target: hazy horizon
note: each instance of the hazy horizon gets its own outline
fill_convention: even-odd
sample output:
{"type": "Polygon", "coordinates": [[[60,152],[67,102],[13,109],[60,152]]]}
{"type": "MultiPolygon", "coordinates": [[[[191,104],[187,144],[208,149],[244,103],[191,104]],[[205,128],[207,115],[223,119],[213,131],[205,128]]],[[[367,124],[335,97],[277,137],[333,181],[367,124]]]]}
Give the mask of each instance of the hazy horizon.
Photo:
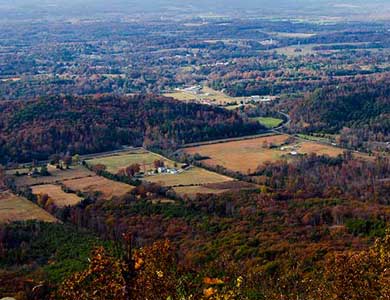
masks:
{"type": "Polygon", "coordinates": [[[80,16],[89,17],[100,15],[119,14],[123,15],[136,14],[174,15],[192,17],[207,14],[226,16],[238,15],[242,17],[246,15],[264,17],[270,16],[275,17],[323,16],[330,17],[342,17],[349,18],[356,16],[371,18],[387,19],[390,9],[390,2],[383,0],[366,1],[358,0],[299,0],[292,2],[288,0],[240,0],[219,0],[215,1],[207,0],[190,0],[186,1],[170,0],[114,0],[109,3],[99,0],[95,1],[89,0],[36,0],[32,1],[22,0],[0,0],[0,14],[7,19],[28,17],[33,18],[68,17],[80,16]]]}

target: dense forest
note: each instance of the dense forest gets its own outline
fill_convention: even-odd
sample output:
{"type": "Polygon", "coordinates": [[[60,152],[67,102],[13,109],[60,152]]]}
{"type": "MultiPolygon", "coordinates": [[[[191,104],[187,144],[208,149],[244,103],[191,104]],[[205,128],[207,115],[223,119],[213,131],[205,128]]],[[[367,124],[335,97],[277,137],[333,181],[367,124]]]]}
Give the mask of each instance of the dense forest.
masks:
{"type": "Polygon", "coordinates": [[[191,103],[187,104],[156,96],[141,96],[127,97],[105,96],[85,97],[59,96],[46,98],[25,102],[4,102],[0,104],[0,162],[42,160],[55,153],[62,153],[81,154],[115,149],[123,145],[151,147],[155,148],[172,149],[181,144],[205,140],[237,136],[256,133],[266,129],[259,124],[245,122],[234,112],[230,112],[219,108],[191,103]]]}
{"type": "Polygon", "coordinates": [[[382,78],[362,79],[357,82],[339,85],[336,87],[328,87],[320,89],[309,95],[302,101],[295,103],[291,113],[294,124],[296,130],[307,132],[341,133],[340,140],[341,144],[356,149],[371,146],[386,146],[385,142],[388,141],[390,133],[390,90],[389,83],[390,79],[387,75],[382,78]],[[371,142],[369,146],[366,142],[371,142]]]}
{"type": "Polygon", "coordinates": [[[265,164],[258,168],[258,176],[264,177],[264,184],[259,189],[226,193],[222,195],[200,195],[195,199],[179,200],[171,204],[151,202],[151,199],[164,195],[165,191],[157,186],[141,184],[129,194],[107,201],[90,195],[78,206],[61,208],[50,206],[50,212],[68,225],[63,229],[57,225],[9,225],[0,232],[0,242],[2,254],[1,266],[26,267],[25,275],[11,274],[22,282],[31,274],[35,274],[36,281],[42,280],[46,289],[42,295],[57,294],[58,299],[75,299],[96,290],[118,297],[109,299],[160,299],[161,293],[173,300],[185,295],[189,299],[375,299],[389,295],[385,287],[389,259],[380,253],[388,248],[389,238],[385,238],[377,246],[370,248],[376,237],[385,237],[389,217],[388,213],[390,164],[386,158],[369,161],[356,161],[347,154],[338,158],[315,156],[303,157],[291,165],[284,163],[265,164]],[[65,252],[70,242],[65,242],[73,227],[75,233],[72,238],[73,251],[65,252]],[[124,285],[133,298],[120,294],[124,285]],[[88,249],[93,251],[88,262],[84,255],[88,249]],[[134,251],[125,255],[129,241],[134,251]],[[339,284],[345,284],[348,291],[339,290],[339,284]],[[86,235],[85,243],[80,244],[80,235],[86,235]],[[50,256],[53,247],[59,247],[54,256],[50,256]],[[110,293],[103,285],[113,284],[110,293]],[[231,298],[222,298],[225,293],[232,294],[231,298]],[[100,237],[95,239],[86,229],[100,237]],[[368,287],[374,284],[378,289],[368,287]]]}

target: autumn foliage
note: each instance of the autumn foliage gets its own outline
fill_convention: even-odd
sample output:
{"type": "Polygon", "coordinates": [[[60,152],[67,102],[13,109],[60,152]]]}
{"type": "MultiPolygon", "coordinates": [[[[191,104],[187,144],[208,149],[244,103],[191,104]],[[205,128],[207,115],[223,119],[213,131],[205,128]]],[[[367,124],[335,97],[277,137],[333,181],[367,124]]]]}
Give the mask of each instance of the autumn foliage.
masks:
{"type": "Polygon", "coordinates": [[[58,293],[60,299],[65,299],[69,300],[78,299],[89,299],[93,300],[108,299],[117,300],[126,299],[126,295],[125,282],[122,273],[126,267],[122,263],[107,254],[104,248],[98,248],[92,252],[89,268],[82,272],[75,274],[64,282],[58,293]]]}
{"type": "MultiPolygon", "coordinates": [[[[73,275],[63,283],[56,296],[60,299],[67,300],[86,299],[101,300],[106,299],[125,300],[132,299],[136,300],[147,299],[155,300],[166,299],[183,299],[224,300],[257,299],[250,296],[250,288],[246,281],[250,280],[257,276],[254,271],[232,279],[205,277],[198,283],[197,277],[188,270],[180,269],[172,245],[167,241],[161,241],[133,252],[130,264],[124,260],[115,258],[107,253],[103,248],[98,248],[92,252],[89,267],[84,271],[73,275]]],[[[329,255],[319,273],[304,277],[299,277],[293,269],[284,274],[280,274],[273,284],[263,291],[263,298],[272,300],[293,299],[310,299],[359,300],[390,299],[390,232],[382,239],[378,239],[372,247],[364,251],[338,253],[329,255]],[[300,286],[298,293],[293,292],[295,286],[300,286]]],[[[262,284],[266,284],[267,279],[263,280],[262,284]]]]}

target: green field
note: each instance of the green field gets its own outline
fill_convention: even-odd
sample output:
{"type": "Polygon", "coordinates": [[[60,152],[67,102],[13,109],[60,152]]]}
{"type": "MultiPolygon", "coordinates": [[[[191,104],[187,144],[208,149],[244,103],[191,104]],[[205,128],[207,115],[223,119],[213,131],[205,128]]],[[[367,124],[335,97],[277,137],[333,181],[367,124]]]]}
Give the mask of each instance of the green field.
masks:
{"type": "Polygon", "coordinates": [[[121,169],[137,163],[141,165],[141,170],[145,166],[146,171],[154,170],[153,165],[154,161],[159,160],[163,160],[167,167],[174,167],[174,162],[167,159],[157,154],[144,150],[137,150],[130,153],[120,154],[103,157],[87,160],[88,165],[93,165],[102,164],[106,166],[108,172],[115,174],[121,169]]]}
{"type": "Polygon", "coordinates": [[[268,128],[274,128],[280,126],[283,122],[283,120],[281,119],[269,117],[259,117],[255,118],[251,118],[251,120],[257,121],[263,125],[268,128]]]}

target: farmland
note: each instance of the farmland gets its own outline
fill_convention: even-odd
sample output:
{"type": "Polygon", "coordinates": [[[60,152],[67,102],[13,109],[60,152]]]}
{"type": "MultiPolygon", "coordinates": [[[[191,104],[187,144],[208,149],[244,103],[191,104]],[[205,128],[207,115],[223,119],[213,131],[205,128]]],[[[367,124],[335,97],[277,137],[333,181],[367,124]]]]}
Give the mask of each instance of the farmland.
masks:
{"type": "Polygon", "coordinates": [[[224,92],[217,91],[206,86],[200,89],[198,93],[191,92],[184,90],[177,90],[173,92],[164,94],[165,96],[173,98],[180,101],[187,101],[204,102],[211,103],[217,105],[238,104],[244,98],[236,97],[231,97],[223,93],[224,92]]]}
{"type": "Polygon", "coordinates": [[[127,167],[133,164],[140,164],[141,168],[146,168],[142,171],[148,171],[153,169],[153,165],[154,161],[159,160],[163,160],[165,165],[168,167],[173,167],[174,164],[175,163],[157,154],[142,149],[125,153],[117,154],[109,156],[96,158],[95,159],[87,160],[88,165],[96,165],[101,164],[106,166],[108,172],[115,174],[122,169],[127,167]]]}
{"type": "Polygon", "coordinates": [[[313,142],[306,141],[299,144],[299,151],[302,153],[306,154],[315,153],[319,155],[327,155],[333,157],[337,156],[343,153],[345,151],[341,148],[331,147],[331,146],[314,142],[313,142]]]}
{"type": "Polygon", "coordinates": [[[186,170],[181,173],[177,174],[161,174],[153,176],[146,177],[146,180],[150,182],[159,183],[164,186],[174,187],[175,186],[184,186],[201,185],[205,184],[225,182],[234,180],[232,178],[225,176],[197,167],[193,167],[187,170],[186,170]]]}
{"type": "MultiPolygon", "coordinates": [[[[179,168],[180,163],[175,162],[157,154],[144,150],[139,150],[129,153],[117,154],[110,156],[89,160],[87,163],[91,165],[101,164],[106,166],[107,171],[115,174],[120,170],[127,167],[132,164],[139,164],[143,173],[141,180],[152,183],[157,183],[164,187],[173,188],[179,195],[203,193],[219,193],[231,189],[227,187],[220,189],[205,187],[207,185],[234,182],[232,178],[197,167],[190,166],[185,169],[179,168]],[[170,168],[171,172],[157,172],[153,163],[157,160],[163,161],[166,168],[170,168]],[[146,166],[144,170],[142,166],[146,166]]],[[[86,180],[84,179],[65,181],[64,184],[71,189],[85,191],[85,187],[79,185],[78,183],[86,180]]],[[[129,186],[124,189],[119,187],[115,189],[116,196],[127,191],[129,186]]],[[[98,184],[100,190],[105,190],[104,184],[98,184]]],[[[110,189],[112,185],[107,185],[106,189],[110,189]]],[[[91,185],[95,180],[90,179],[91,185]]]]}
{"type": "Polygon", "coordinates": [[[89,193],[100,192],[102,197],[106,199],[109,199],[115,196],[122,196],[130,191],[134,188],[132,186],[122,183],[110,180],[100,176],[92,176],[83,178],[67,180],[63,182],[64,186],[74,191],[80,191],[84,193],[89,193]]]}
{"type": "MultiPolygon", "coordinates": [[[[80,178],[86,177],[95,175],[94,173],[81,166],[72,166],[68,169],[64,170],[58,169],[52,166],[48,166],[48,171],[50,172],[50,176],[43,176],[35,177],[24,175],[18,176],[14,176],[15,180],[15,184],[18,186],[29,186],[46,184],[50,184],[59,183],[65,180],[80,178]]],[[[25,174],[26,170],[22,169],[23,170],[11,170],[7,174],[13,174],[17,171],[21,174],[25,174]]]]}
{"type": "Polygon", "coordinates": [[[257,121],[261,124],[268,128],[274,128],[280,126],[283,122],[283,120],[281,119],[269,117],[259,117],[255,118],[251,118],[251,120],[257,121]]]}
{"type": "Polygon", "coordinates": [[[121,196],[131,191],[133,187],[129,185],[111,180],[97,175],[83,166],[78,165],[69,167],[69,169],[59,169],[53,166],[48,165],[49,176],[27,176],[28,169],[18,169],[8,170],[7,174],[13,177],[16,187],[20,188],[25,187],[30,187],[35,195],[41,195],[46,194],[56,206],[61,207],[69,205],[75,205],[81,201],[82,199],[74,193],[68,193],[64,191],[62,187],[70,190],[74,192],[80,192],[90,194],[98,193],[103,199],[109,199],[115,196],[121,196]]]}
{"type": "Polygon", "coordinates": [[[227,181],[223,182],[206,184],[199,186],[187,186],[181,187],[183,186],[174,187],[173,190],[178,194],[183,197],[187,196],[191,198],[199,194],[222,194],[222,193],[234,190],[249,189],[257,188],[258,186],[248,183],[240,181],[227,181]]]}
{"type": "Polygon", "coordinates": [[[235,141],[224,143],[212,144],[189,148],[183,150],[187,153],[193,155],[197,153],[208,158],[202,161],[208,165],[215,166],[220,165],[230,170],[237,171],[246,174],[253,170],[259,165],[265,162],[274,162],[284,158],[291,159],[290,152],[295,151],[299,154],[304,154],[315,153],[319,155],[323,155],[336,156],[343,153],[343,149],[330,146],[309,141],[305,141],[299,140],[287,145],[289,136],[285,135],[275,135],[273,136],[261,137],[248,140],[235,141]],[[285,143],[286,145],[282,147],[285,143]]]}
{"type": "Polygon", "coordinates": [[[0,192],[0,223],[4,223],[12,221],[17,221],[38,220],[48,222],[56,222],[55,218],[47,212],[35,204],[23,198],[17,196],[8,191],[0,192]]]}
{"type": "Polygon", "coordinates": [[[33,186],[32,189],[33,194],[41,196],[45,194],[52,200],[54,204],[58,207],[72,206],[78,204],[81,200],[82,202],[82,198],[73,193],[67,193],[63,191],[60,185],[48,184],[43,184],[45,185],[41,185],[33,186]]]}
{"type": "Polygon", "coordinates": [[[203,186],[187,186],[183,187],[175,187],[174,190],[175,192],[183,197],[187,196],[191,198],[192,197],[196,196],[198,194],[220,194],[224,192],[229,191],[227,188],[226,190],[220,189],[214,189],[203,186]]]}
{"type": "Polygon", "coordinates": [[[185,149],[185,152],[193,155],[197,153],[210,158],[203,161],[205,164],[215,166],[219,165],[231,170],[247,173],[249,169],[253,170],[261,163],[267,161],[275,161],[281,158],[282,152],[276,149],[270,149],[263,146],[265,144],[273,143],[277,146],[285,143],[289,136],[280,135],[275,136],[263,137],[248,140],[236,141],[231,142],[207,145],[185,149]]]}

